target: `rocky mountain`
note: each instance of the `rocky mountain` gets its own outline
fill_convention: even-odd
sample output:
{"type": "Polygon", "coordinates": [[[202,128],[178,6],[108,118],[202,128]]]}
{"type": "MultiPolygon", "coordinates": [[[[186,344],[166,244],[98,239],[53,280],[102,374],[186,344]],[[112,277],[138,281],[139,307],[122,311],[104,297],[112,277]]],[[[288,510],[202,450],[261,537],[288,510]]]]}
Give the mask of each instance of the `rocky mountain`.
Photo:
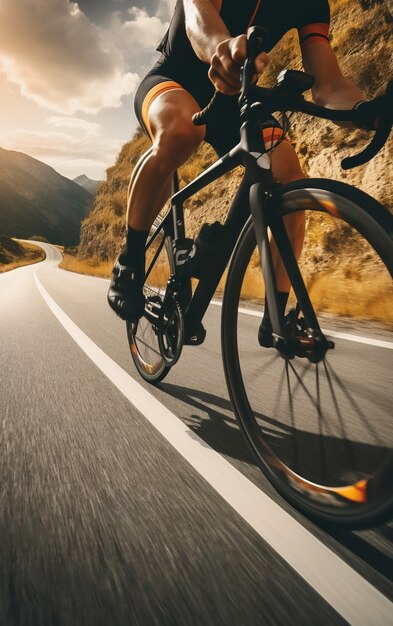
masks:
{"type": "Polygon", "coordinates": [[[89,177],[84,174],[81,175],[73,179],[73,181],[88,191],[93,195],[95,195],[98,189],[98,188],[102,181],[94,180],[89,178],[89,177]]]}
{"type": "Polygon", "coordinates": [[[92,195],[73,181],[63,176],[47,165],[23,153],[0,148],[0,234],[27,239],[35,235],[41,235],[53,243],[68,245],[76,245],[79,240],[80,225],[82,220],[86,215],[92,203],[92,195]]]}
{"type": "MultiPolygon", "coordinates": [[[[390,0],[330,0],[332,45],[337,55],[344,75],[350,78],[370,97],[393,75],[393,8],[390,0]]],[[[331,178],[349,183],[362,189],[393,210],[393,142],[392,137],[382,151],[369,164],[347,171],[342,170],[340,164],[343,157],[359,153],[370,140],[370,132],[340,128],[328,122],[297,115],[293,119],[289,134],[305,170],[309,176],[331,178]]],[[[113,260],[118,252],[125,232],[126,193],[130,174],[141,155],[150,145],[149,141],[139,130],[131,142],[124,145],[114,166],[107,170],[107,179],[101,186],[96,196],[91,212],[82,225],[79,257],[102,261],[113,260]]],[[[224,218],[241,177],[241,171],[237,170],[209,186],[186,203],[185,210],[189,236],[195,236],[204,222],[212,222],[224,218]]],[[[269,66],[263,77],[263,84],[273,85],[280,71],[285,68],[301,69],[301,56],[296,33],[291,30],[271,53],[269,66]]],[[[203,145],[181,169],[180,174],[182,183],[187,182],[214,161],[215,156],[209,145],[203,145]]]]}

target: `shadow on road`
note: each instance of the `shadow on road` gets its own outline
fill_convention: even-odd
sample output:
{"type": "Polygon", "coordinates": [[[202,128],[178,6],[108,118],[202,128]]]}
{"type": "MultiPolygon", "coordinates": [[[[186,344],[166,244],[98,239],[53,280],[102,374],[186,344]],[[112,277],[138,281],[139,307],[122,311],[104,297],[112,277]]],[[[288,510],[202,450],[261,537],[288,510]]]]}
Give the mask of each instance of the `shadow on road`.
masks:
{"type": "MultiPolygon", "coordinates": [[[[348,531],[337,531],[328,533],[333,538],[363,561],[381,575],[389,581],[393,583],[393,558],[377,547],[373,545],[365,538],[354,532],[348,531]]],[[[386,524],[372,531],[377,535],[382,536],[390,549],[392,545],[393,533],[393,528],[391,524],[386,524]]]]}
{"type": "Polygon", "coordinates": [[[160,383],[159,387],[165,392],[203,413],[203,417],[199,414],[188,415],[182,418],[188,427],[216,451],[252,465],[256,465],[255,460],[247,445],[234,417],[230,401],[214,394],[196,389],[167,383],[160,383]]]}
{"type": "MultiPolygon", "coordinates": [[[[162,382],[159,388],[198,410],[198,414],[187,415],[183,420],[191,430],[216,451],[223,454],[255,466],[257,465],[236,422],[230,401],[214,394],[196,389],[162,382]]],[[[304,472],[307,464],[315,470],[316,457],[337,461],[339,452],[348,454],[348,445],[351,449],[350,461],[356,465],[356,470],[362,472],[366,463],[375,462],[390,450],[379,445],[372,445],[366,442],[352,441],[345,436],[343,440],[337,437],[308,432],[293,428],[263,414],[256,414],[268,437],[272,432],[274,436],[270,441],[270,446],[283,458],[290,459],[294,451],[299,455],[308,457],[308,461],[302,462],[304,472]],[[277,427],[280,431],[277,438],[277,427]]],[[[389,555],[393,540],[393,525],[386,524],[372,531],[373,536],[378,538],[381,548],[375,546],[365,537],[350,531],[326,531],[332,538],[355,555],[387,580],[393,583],[393,560],[389,555]]]]}

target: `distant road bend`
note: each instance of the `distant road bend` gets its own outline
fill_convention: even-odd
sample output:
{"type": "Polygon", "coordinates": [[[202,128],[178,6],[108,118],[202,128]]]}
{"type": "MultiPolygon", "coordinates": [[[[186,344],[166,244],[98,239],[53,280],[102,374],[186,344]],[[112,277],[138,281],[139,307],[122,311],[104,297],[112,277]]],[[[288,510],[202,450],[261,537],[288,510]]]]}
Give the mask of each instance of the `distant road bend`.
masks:
{"type": "MultiPolygon", "coordinates": [[[[53,246],[40,243],[48,255],[45,261],[0,275],[1,378],[0,533],[1,556],[0,625],[146,625],[311,624],[393,624],[393,525],[369,531],[327,534],[291,510],[274,492],[254,464],[235,423],[224,382],[219,345],[219,306],[211,306],[206,317],[208,339],[203,347],[185,349],[181,361],[157,389],[141,382],[130,360],[124,325],[106,304],[107,281],[59,270],[60,251],[53,246]]],[[[384,358],[392,354],[388,346],[374,344],[384,358]]]]}

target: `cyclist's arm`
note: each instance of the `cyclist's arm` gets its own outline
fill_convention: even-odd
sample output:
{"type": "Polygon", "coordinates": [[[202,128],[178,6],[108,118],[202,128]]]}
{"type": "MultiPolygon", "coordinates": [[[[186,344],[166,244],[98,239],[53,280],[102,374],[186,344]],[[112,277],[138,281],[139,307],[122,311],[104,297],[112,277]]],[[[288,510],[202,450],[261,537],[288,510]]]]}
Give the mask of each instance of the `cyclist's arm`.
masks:
{"type": "Polygon", "coordinates": [[[315,82],[312,92],[314,101],[318,104],[327,108],[338,109],[344,109],[351,108],[360,101],[365,99],[363,92],[351,81],[343,76],[335,54],[333,50],[328,42],[314,42],[312,45],[302,46],[303,65],[306,72],[314,76],[315,82]]]}
{"type": "MultiPolygon", "coordinates": [[[[232,38],[230,33],[220,16],[221,0],[183,0],[185,13],[186,33],[197,56],[203,61],[210,64],[209,77],[217,90],[230,95],[238,94],[241,88],[240,79],[240,68],[246,57],[246,36],[242,35],[232,38]]],[[[268,62],[267,53],[261,53],[255,61],[256,73],[262,73],[268,62]]]]}
{"type": "Polygon", "coordinates": [[[219,13],[221,6],[221,0],[183,0],[185,16],[186,33],[198,58],[209,64],[218,44],[231,37],[229,32],[219,13]]]}

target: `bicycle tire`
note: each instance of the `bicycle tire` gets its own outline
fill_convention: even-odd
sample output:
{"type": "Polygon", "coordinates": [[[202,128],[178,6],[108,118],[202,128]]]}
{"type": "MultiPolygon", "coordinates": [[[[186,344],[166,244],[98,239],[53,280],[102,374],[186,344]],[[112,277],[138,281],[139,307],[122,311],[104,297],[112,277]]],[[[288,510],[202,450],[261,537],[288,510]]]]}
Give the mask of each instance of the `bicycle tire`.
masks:
{"type": "MultiPolygon", "coordinates": [[[[256,346],[257,328],[254,341],[242,337],[242,316],[247,317],[246,325],[259,324],[261,318],[243,314],[246,271],[255,248],[255,236],[251,217],[239,239],[231,261],[223,302],[221,339],[225,374],[229,393],[239,425],[253,451],[259,466],[278,492],[295,508],[319,524],[329,527],[361,529],[375,526],[391,519],[393,512],[393,426],[389,399],[392,367],[391,349],[385,351],[382,365],[375,350],[376,344],[359,343],[359,338],[349,341],[345,333],[330,331],[335,336],[336,346],[319,366],[296,357],[291,361],[282,358],[276,351],[256,346]],[[285,377],[277,382],[279,392],[271,401],[260,391],[265,377],[265,388],[274,386],[270,379],[278,374],[285,377]],[[294,373],[296,366],[302,374],[296,378],[294,373]],[[341,379],[336,373],[338,366],[343,372],[341,379]],[[313,413],[318,414],[319,423],[314,421],[313,413]],[[347,360],[355,363],[353,371],[347,360]],[[367,380],[375,387],[370,391],[367,380]],[[355,397],[355,391],[363,405],[355,397]]],[[[348,241],[362,252],[368,250],[370,268],[386,280],[388,303],[392,305],[393,247],[393,217],[383,206],[363,192],[343,183],[321,179],[308,179],[279,187],[274,196],[275,207],[283,216],[305,210],[310,219],[339,222],[339,227],[349,239],[341,243],[347,260],[357,267],[357,258],[345,252],[348,241]]],[[[333,323],[324,311],[325,303],[317,312],[320,324],[333,323]]],[[[306,263],[300,257],[299,264],[304,277],[306,263]]],[[[345,283],[355,285],[356,281],[350,274],[345,283]]],[[[345,318],[335,317],[339,326],[347,322],[345,318]]],[[[338,308],[345,303],[345,298],[333,305],[338,308]]],[[[393,343],[381,341],[384,347],[393,347],[393,343]]],[[[366,309],[364,316],[376,315],[366,309]]]]}
{"type": "MultiPolygon", "coordinates": [[[[138,372],[144,380],[152,384],[157,384],[167,376],[171,368],[161,354],[157,333],[153,324],[143,315],[137,323],[126,321],[127,335],[132,359],[138,372]]],[[[144,293],[147,305],[155,300],[159,306],[162,302],[167,281],[175,269],[175,265],[170,238],[162,229],[152,244],[151,239],[161,225],[161,218],[157,218],[154,222],[149,234],[146,250],[147,267],[149,263],[149,256],[155,254],[158,248],[161,249],[144,286],[144,293]]]]}

